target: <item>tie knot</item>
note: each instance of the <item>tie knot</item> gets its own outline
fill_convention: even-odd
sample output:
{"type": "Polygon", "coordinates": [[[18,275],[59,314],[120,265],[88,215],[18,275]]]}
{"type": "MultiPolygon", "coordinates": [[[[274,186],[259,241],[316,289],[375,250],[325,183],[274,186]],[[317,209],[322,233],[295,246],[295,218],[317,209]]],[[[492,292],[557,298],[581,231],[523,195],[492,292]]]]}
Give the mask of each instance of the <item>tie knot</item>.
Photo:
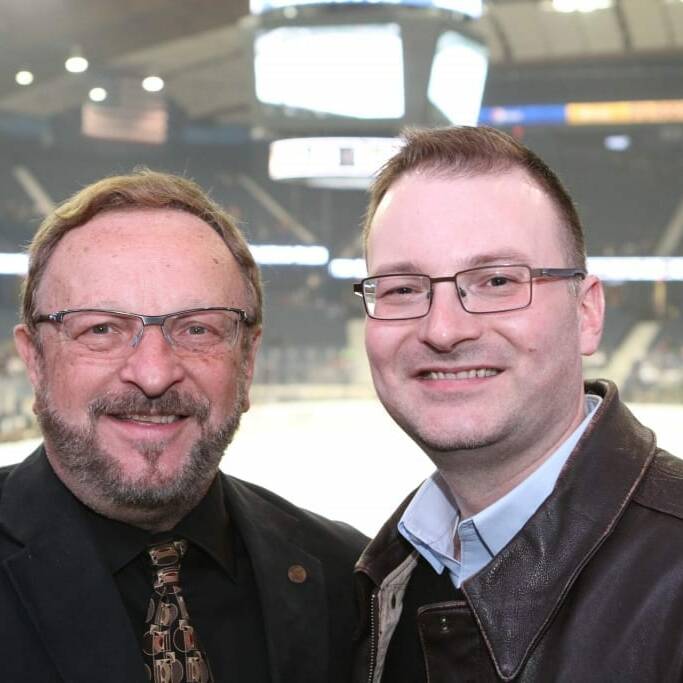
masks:
{"type": "Polygon", "coordinates": [[[180,592],[180,565],[182,558],[186,551],[188,545],[186,540],[179,540],[175,541],[169,541],[152,545],[148,547],[148,552],[155,575],[154,582],[155,588],[160,595],[164,595],[169,591],[176,592],[180,592]]]}
{"type": "Polygon", "coordinates": [[[188,545],[186,540],[177,540],[152,545],[148,547],[148,554],[155,569],[170,568],[179,568],[181,560],[185,553],[188,545]]]}

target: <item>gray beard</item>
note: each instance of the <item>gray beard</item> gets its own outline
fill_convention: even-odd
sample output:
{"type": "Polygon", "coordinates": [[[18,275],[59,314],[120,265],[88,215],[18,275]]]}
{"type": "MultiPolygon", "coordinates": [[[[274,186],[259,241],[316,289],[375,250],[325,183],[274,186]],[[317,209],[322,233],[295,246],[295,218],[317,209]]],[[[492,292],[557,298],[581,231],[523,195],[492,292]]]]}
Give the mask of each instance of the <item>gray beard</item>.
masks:
{"type": "Polygon", "coordinates": [[[57,461],[66,483],[73,482],[77,490],[90,492],[88,496],[93,501],[103,501],[107,507],[160,513],[164,510],[189,510],[197,504],[210,485],[218,470],[220,460],[238,428],[245,401],[244,383],[240,381],[234,410],[217,429],[210,429],[207,425],[210,410],[208,403],[172,389],[159,398],[149,399],[138,391],[132,390],[124,394],[100,396],[89,405],[89,421],[86,427],[76,427],[67,423],[63,418],[50,408],[49,393],[43,390],[36,392],[36,413],[44,436],[50,447],[51,458],[57,461]],[[95,426],[98,416],[110,413],[142,414],[151,410],[187,415],[195,418],[201,426],[201,436],[191,448],[180,471],[168,480],[155,475],[155,464],[163,452],[164,444],[138,443],[134,448],[148,460],[151,477],[143,481],[134,482],[125,478],[119,464],[97,439],[95,426]]]}

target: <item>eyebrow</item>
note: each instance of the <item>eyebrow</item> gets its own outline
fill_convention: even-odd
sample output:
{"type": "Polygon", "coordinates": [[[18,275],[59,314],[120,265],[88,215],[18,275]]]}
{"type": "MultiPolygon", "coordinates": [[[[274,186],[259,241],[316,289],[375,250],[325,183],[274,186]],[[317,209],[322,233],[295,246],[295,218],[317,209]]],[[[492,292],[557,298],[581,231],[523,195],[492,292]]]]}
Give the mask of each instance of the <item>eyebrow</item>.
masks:
{"type": "MultiPolygon", "coordinates": [[[[63,309],[74,310],[92,310],[97,311],[120,312],[124,313],[128,312],[128,306],[110,299],[101,300],[96,303],[84,303],[77,305],[64,306],[63,309]]],[[[177,309],[178,311],[212,307],[222,307],[222,304],[208,304],[204,301],[198,298],[194,298],[187,302],[187,305],[182,308],[177,309]]],[[[227,303],[224,307],[230,307],[227,303]]]]}
{"type": "MultiPolygon", "coordinates": [[[[453,273],[460,271],[487,265],[526,264],[529,262],[529,255],[515,250],[507,250],[505,251],[484,253],[475,255],[462,260],[461,264],[452,270],[453,273]]],[[[396,273],[416,273],[423,272],[423,269],[414,262],[410,261],[398,261],[384,264],[374,272],[376,275],[396,273]]]]}

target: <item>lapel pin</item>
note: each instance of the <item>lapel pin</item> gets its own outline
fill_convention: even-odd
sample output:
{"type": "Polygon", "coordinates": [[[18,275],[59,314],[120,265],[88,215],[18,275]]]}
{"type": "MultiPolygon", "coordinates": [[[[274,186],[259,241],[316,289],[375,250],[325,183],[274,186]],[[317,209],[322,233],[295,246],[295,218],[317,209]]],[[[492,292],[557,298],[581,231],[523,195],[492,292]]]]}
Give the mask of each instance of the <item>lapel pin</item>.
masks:
{"type": "Polygon", "coordinates": [[[299,584],[304,583],[307,579],[307,571],[303,566],[298,564],[294,564],[289,567],[288,572],[288,576],[289,580],[293,583],[299,584]]]}

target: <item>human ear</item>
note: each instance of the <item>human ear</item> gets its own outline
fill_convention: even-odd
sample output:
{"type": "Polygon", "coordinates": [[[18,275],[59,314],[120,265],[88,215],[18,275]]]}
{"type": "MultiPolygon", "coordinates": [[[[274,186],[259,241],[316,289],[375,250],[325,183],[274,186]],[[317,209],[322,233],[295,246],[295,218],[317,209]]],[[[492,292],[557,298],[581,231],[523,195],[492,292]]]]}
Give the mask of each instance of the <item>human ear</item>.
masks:
{"type": "Polygon", "coordinates": [[[578,310],[580,325],[580,350],[583,355],[591,355],[597,350],[601,340],[604,322],[604,292],[602,283],[595,275],[588,275],[582,283],[578,298],[578,310]]]}
{"type": "Polygon", "coordinates": [[[34,334],[28,328],[26,324],[18,324],[13,331],[15,344],[16,348],[26,367],[29,378],[34,388],[41,384],[42,370],[42,354],[34,334]]]}
{"type": "Polygon", "coordinates": [[[244,397],[242,409],[245,413],[250,407],[249,391],[253,380],[256,356],[261,343],[261,329],[259,328],[253,331],[247,330],[252,335],[248,345],[243,347],[243,352],[244,356],[242,360],[242,378],[244,382],[244,397]]]}

